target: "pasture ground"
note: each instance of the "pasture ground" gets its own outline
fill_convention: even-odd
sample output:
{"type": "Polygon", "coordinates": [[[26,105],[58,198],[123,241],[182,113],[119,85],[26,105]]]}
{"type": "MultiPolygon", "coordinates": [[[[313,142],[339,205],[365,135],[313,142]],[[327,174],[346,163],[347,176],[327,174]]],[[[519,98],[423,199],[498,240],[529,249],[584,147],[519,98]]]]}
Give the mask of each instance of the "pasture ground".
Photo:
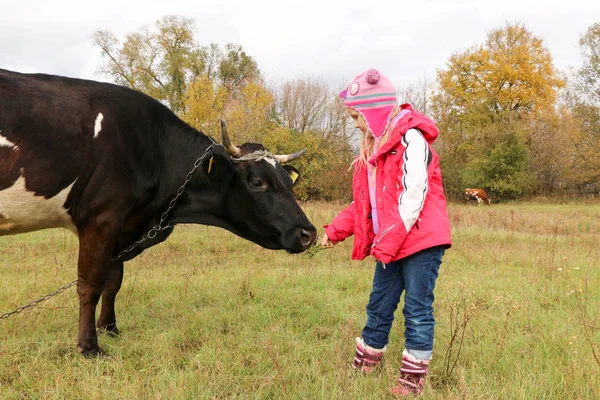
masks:
{"type": "MultiPolygon", "coordinates": [[[[117,300],[117,323],[122,335],[116,338],[100,335],[100,345],[110,356],[99,359],[86,359],[76,352],[78,301],[74,287],[31,310],[0,321],[0,399],[268,399],[387,399],[398,373],[403,346],[402,315],[398,312],[384,366],[380,373],[365,377],[352,373],[348,367],[354,353],[354,340],[363,326],[374,261],[350,261],[351,239],[330,250],[314,250],[298,255],[266,250],[214,227],[179,226],[167,242],[150,249],[126,265],[124,283],[117,300]]],[[[485,206],[449,205],[454,245],[445,255],[436,290],[436,343],[432,370],[422,399],[600,399],[600,203],[541,204],[526,203],[485,206]]],[[[50,292],[76,278],[77,238],[65,230],[51,230],[24,235],[0,237],[0,314],[50,292]]],[[[305,204],[310,219],[319,227],[328,222],[342,207],[330,204],[305,204]]]]}

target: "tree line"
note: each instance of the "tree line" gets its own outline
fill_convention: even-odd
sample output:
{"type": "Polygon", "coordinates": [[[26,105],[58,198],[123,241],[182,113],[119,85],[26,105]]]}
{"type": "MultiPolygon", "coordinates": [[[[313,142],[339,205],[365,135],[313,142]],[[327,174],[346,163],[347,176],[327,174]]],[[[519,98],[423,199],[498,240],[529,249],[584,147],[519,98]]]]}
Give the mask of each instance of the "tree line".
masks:
{"type": "Polygon", "coordinates": [[[521,24],[508,24],[489,33],[484,43],[454,54],[448,61],[445,69],[438,71],[436,88],[431,95],[431,108],[440,128],[440,140],[438,146],[445,183],[449,192],[455,195],[466,187],[483,187],[497,199],[518,199],[538,195],[550,196],[567,193],[597,193],[600,189],[600,160],[597,156],[600,144],[600,22],[591,26],[581,38],[580,43],[584,62],[579,69],[560,72],[553,66],[551,54],[541,41],[521,24]]]}
{"type": "MultiPolygon", "coordinates": [[[[521,199],[537,195],[551,196],[566,193],[598,193],[600,189],[600,84],[600,23],[593,24],[580,38],[583,65],[576,70],[559,71],[553,66],[551,54],[541,41],[522,24],[507,24],[489,32],[485,42],[452,55],[444,68],[438,71],[435,82],[421,80],[398,89],[398,98],[435,119],[441,135],[434,147],[439,152],[447,195],[456,200],[465,187],[482,187],[497,200],[521,199]]],[[[320,79],[309,76],[286,81],[278,87],[268,87],[255,60],[238,44],[219,44],[199,45],[194,35],[194,20],[179,16],[165,16],[153,25],[128,34],[121,40],[108,31],[97,31],[92,39],[103,55],[102,71],[116,83],[142,91],[161,101],[192,126],[215,138],[219,137],[219,119],[226,119],[232,136],[238,144],[249,141],[262,143],[273,152],[290,153],[306,147],[308,153],[295,162],[303,175],[296,187],[296,195],[303,200],[350,200],[351,163],[356,154],[359,134],[353,126],[337,96],[338,90],[332,90],[320,79]]]]}

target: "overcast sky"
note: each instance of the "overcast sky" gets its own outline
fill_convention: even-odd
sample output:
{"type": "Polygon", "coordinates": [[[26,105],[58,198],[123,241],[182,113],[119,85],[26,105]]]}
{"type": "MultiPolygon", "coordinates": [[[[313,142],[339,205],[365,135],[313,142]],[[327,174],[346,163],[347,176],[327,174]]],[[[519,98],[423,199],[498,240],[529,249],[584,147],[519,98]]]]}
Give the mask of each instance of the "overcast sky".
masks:
{"type": "Polygon", "coordinates": [[[308,0],[299,2],[255,0],[104,0],[100,1],[70,0],[0,0],[0,67],[25,72],[42,72],[99,80],[107,80],[99,72],[101,61],[99,50],[92,46],[91,35],[98,29],[109,30],[120,38],[171,13],[195,19],[196,37],[200,45],[234,42],[241,45],[256,61],[267,82],[277,85],[285,80],[308,76],[321,78],[333,88],[340,86],[357,73],[373,66],[390,77],[398,87],[424,78],[435,80],[436,70],[444,67],[451,54],[483,42],[490,30],[500,27],[506,22],[520,22],[542,40],[551,53],[557,68],[564,69],[582,63],[578,41],[592,23],[600,22],[600,1],[572,0],[566,1],[542,0],[462,0],[444,1],[308,0]]]}

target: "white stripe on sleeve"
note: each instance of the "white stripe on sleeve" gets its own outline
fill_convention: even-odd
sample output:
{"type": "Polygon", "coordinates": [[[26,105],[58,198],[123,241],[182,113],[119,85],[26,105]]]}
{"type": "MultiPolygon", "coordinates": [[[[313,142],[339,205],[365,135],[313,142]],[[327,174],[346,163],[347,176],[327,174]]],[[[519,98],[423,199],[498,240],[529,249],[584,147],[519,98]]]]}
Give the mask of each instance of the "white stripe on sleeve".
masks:
{"type": "Polygon", "coordinates": [[[404,190],[402,192],[399,199],[399,213],[404,223],[407,233],[413,227],[423,207],[428,188],[428,175],[427,166],[429,150],[428,145],[421,132],[416,129],[409,129],[403,137],[402,143],[405,148],[404,154],[403,173],[402,185],[404,190]]]}

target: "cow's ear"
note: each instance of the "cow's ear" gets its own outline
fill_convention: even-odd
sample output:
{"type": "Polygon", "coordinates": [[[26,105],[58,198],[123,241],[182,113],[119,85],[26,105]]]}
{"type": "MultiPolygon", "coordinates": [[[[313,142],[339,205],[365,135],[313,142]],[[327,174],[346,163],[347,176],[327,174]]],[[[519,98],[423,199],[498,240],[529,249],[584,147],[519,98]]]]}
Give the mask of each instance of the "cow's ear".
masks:
{"type": "Polygon", "coordinates": [[[299,176],[299,171],[295,168],[289,165],[283,165],[282,167],[287,171],[291,178],[293,183],[295,184],[296,183],[299,176]]]}
{"type": "Polygon", "coordinates": [[[226,175],[230,175],[231,171],[231,161],[226,157],[220,154],[214,154],[204,160],[202,166],[206,175],[208,176],[210,180],[222,180],[226,175]]]}

